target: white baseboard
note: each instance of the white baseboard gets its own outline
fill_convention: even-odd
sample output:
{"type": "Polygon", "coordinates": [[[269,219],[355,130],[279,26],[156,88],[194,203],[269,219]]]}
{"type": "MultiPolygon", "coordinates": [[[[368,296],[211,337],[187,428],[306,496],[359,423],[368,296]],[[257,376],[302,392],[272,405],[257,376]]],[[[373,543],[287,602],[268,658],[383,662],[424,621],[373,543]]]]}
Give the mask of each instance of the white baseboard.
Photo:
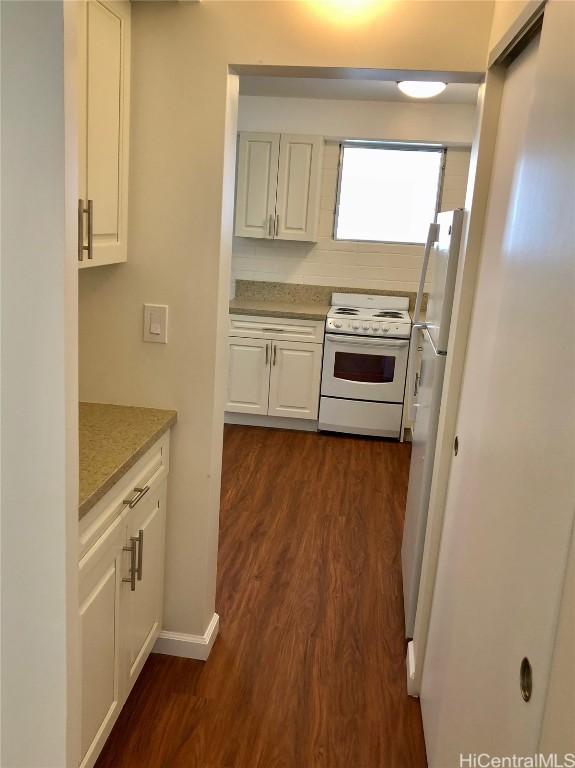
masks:
{"type": "Polygon", "coordinates": [[[231,412],[225,412],[224,417],[224,422],[228,424],[235,424],[251,426],[259,426],[263,427],[301,431],[318,431],[318,421],[310,419],[297,419],[282,417],[269,416],[231,412]]]}
{"type": "Polygon", "coordinates": [[[208,659],[210,653],[218,633],[219,627],[219,617],[217,613],[214,613],[205,633],[201,635],[188,634],[175,632],[165,631],[160,632],[159,636],[155,644],[152,652],[157,653],[176,656],[204,661],[208,659]]]}

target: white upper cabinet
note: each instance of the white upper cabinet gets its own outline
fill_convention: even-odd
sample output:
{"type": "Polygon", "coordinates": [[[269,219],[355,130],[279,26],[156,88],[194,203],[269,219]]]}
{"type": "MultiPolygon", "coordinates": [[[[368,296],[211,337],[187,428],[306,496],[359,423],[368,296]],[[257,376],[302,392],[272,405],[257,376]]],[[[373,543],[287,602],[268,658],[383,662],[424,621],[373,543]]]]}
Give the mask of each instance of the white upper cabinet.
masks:
{"type": "Polygon", "coordinates": [[[236,195],[235,236],[290,240],[316,241],[318,228],[321,164],[323,145],[323,137],[289,134],[240,133],[236,195]]]}
{"type": "Polygon", "coordinates": [[[275,212],[280,138],[279,134],[255,133],[241,133],[239,144],[237,190],[236,197],[235,234],[239,236],[259,238],[272,237],[275,225],[275,212]]]}
{"type": "Polygon", "coordinates": [[[279,239],[312,241],[317,239],[319,208],[321,160],[323,145],[323,138],[315,136],[281,135],[277,189],[275,237],[279,239]]]}
{"type": "Polygon", "coordinates": [[[80,68],[79,93],[80,114],[79,119],[79,182],[80,198],[78,215],[79,237],[79,267],[90,267],[127,261],[128,169],[129,134],[130,54],[130,3],[123,0],[85,0],[79,7],[80,68]]]}

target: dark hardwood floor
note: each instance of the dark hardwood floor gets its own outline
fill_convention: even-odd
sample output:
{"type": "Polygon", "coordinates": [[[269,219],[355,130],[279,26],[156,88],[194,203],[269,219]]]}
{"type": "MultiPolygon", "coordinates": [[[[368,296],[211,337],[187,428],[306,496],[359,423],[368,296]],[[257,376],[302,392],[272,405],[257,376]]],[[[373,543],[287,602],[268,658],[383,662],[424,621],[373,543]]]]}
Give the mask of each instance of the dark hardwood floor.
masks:
{"type": "Polygon", "coordinates": [[[409,465],[410,446],[375,440],[230,426],[225,431],[217,604],[221,620],[220,633],[207,664],[155,654],[149,658],[97,764],[97,768],[421,768],[426,764],[419,703],[406,694],[400,561],[401,534],[409,465]]]}

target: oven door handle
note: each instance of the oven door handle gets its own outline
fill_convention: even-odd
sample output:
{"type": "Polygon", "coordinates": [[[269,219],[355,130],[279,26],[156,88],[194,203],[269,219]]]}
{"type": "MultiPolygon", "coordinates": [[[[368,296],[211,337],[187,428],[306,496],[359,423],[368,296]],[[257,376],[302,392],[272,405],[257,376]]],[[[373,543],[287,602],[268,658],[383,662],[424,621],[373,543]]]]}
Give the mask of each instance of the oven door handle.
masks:
{"type": "Polygon", "coordinates": [[[365,341],[365,337],[344,337],[340,335],[337,336],[326,334],[325,338],[327,342],[342,345],[356,345],[377,347],[381,348],[382,347],[403,348],[409,346],[409,340],[393,340],[381,339],[365,341]]]}

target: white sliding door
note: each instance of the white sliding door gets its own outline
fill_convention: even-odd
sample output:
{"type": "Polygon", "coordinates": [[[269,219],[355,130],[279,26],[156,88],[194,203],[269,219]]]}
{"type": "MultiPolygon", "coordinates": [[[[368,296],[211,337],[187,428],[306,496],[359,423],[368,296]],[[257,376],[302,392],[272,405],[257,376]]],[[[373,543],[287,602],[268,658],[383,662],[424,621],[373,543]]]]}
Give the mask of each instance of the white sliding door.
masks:
{"type": "Polygon", "coordinates": [[[460,753],[487,753],[493,755],[531,754],[537,750],[564,577],[575,501],[575,275],[573,202],[575,198],[575,101],[575,72],[572,49],[575,26],[575,3],[549,0],[539,43],[534,40],[509,68],[505,84],[483,249],[457,425],[459,451],[452,463],[421,695],[429,768],[460,767],[460,753]],[[520,687],[520,666],[524,657],[530,661],[533,685],[530,702],[524,701],[520,687]]]}

